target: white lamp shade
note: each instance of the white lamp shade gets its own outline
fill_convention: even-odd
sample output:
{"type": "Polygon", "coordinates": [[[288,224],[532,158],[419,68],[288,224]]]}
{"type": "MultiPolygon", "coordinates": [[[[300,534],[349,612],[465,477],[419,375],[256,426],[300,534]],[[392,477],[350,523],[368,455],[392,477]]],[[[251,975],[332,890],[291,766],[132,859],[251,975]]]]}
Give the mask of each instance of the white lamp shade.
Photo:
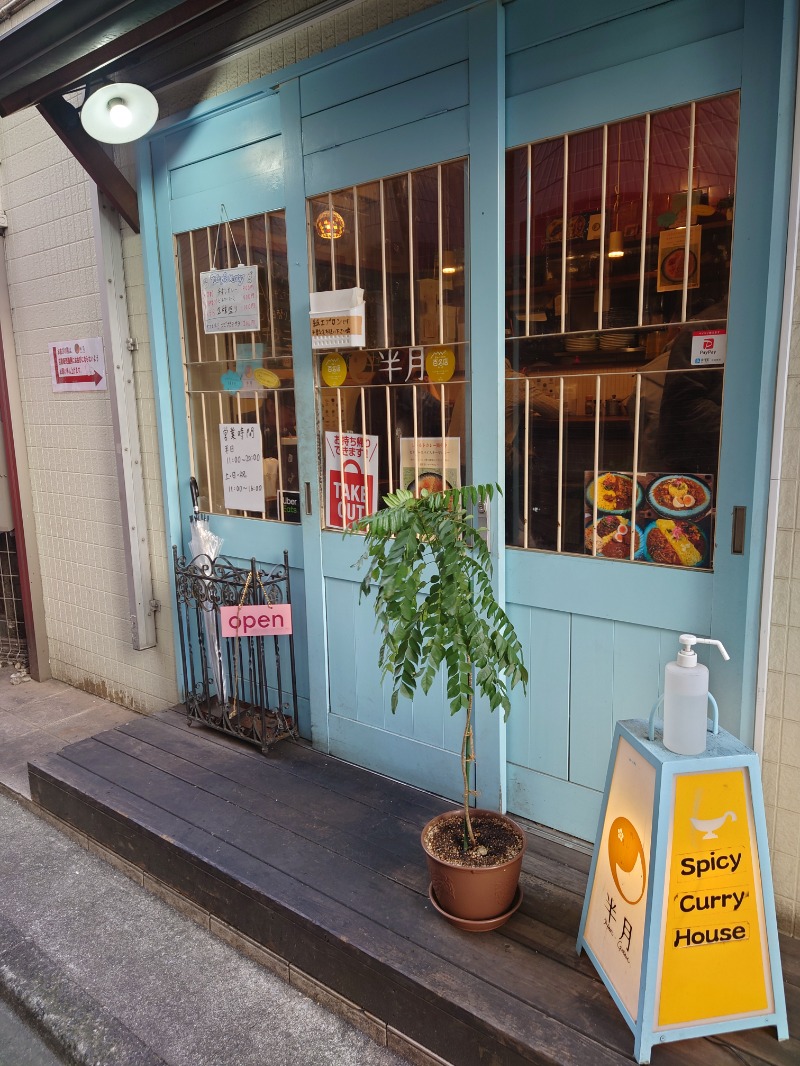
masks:
{"type": "Polygon", "coordinates": [[[81,109],[81,122],[87,133],[95,139],[105,143],[118,144],[134,141],[149,131],[158,117],[158,101],[148,89],[132,83],[111,83],[99,87],[86,98],[81,109]]]}

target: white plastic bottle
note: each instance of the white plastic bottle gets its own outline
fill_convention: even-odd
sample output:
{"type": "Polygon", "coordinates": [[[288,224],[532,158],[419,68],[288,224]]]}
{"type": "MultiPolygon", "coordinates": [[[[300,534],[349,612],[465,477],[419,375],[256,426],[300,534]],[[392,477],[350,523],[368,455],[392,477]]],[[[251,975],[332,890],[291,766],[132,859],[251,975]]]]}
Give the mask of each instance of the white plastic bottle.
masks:
{"type": "Polygon", "coordinates": [[[663,738],[664,746],[674,753],[685,755],[701,755],[706,749],[709,684],[709,672],[706,666],[698,662],[693,646],[697,643],[713,644],[718,647],[725,660],[730,658],[721,642],[717,640],[696,637],[690,634],[683,634],[679,637],[681,646],[676,660],[667,664],[665,674],[663,712],[664,723],[663,738]]]}

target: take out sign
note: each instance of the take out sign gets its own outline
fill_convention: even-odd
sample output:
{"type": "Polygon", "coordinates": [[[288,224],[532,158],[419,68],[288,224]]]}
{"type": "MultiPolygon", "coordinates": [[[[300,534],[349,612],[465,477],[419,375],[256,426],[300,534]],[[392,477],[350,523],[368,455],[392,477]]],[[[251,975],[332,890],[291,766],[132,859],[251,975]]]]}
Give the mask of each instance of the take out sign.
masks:
{"type": "Polygon", "coordinates": [[[250,637],[288,635],[292,633],[292,607],[287,604],[275,604],[271,605],[249,605],[220,607],[221,637],[250,637]]]}

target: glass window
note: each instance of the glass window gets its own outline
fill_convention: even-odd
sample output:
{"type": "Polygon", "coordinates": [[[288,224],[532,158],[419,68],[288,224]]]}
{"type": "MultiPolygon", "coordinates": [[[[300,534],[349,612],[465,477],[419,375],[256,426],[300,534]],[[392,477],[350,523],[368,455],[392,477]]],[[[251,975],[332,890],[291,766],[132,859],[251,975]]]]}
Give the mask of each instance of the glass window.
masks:
{"type": "Polygon", "coordinates": [[[198,482],[202,511],[282,521],[299,521],[296,436],[285,219],[282,210],[176,235],[175,241],[187,410],[193,473],[198,482]],[[256,267],[260,328],[253,330],[230,332],[205,332],[201,274],[242,265],[256,267]],[[258,487],[248,493],[247,507],[231,507],[231,492],[226,493],[225,481],[236,455],[226,464],[223,456],[220,426],[246,426],[246,438],[253,437],[261,463],[243,460],[249,467],[248,480],[257,482],[259,471],[263,477],[263,495],[258,487]]]}
{"type": "Polygon", "coordinates": [[[511,546],[705,569],[713,569],[713,526],[719,456],[739,113],[738,92],[509,150],[506,162],[506,540],[511,546]]]}
{"type": "Polygon", "coordinates": [[[335,529],[379,508],[384,494],[400,487],[416,490],[462,484],[466,477],[468,424],[467,411],[468,356],[465,293],[465,235],[467,167],[462,159],[311,198],[307,204],[312,264],[312,292],[325,292],[356,288],[364,292],[365,345],[315,349],[320,449],[323,459],[324,525],[335,529]]]}

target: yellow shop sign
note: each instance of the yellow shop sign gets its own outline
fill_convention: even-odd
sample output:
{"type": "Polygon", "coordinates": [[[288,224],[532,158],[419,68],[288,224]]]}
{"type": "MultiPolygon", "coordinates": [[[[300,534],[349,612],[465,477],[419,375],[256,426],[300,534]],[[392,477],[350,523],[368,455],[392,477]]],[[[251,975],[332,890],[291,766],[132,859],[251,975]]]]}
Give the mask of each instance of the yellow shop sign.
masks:
{"type": "Polygon", "coordinates": [[[743,768],[702,773],[687,773],[676,777],[663,934],[659,1005],[656,1028],[690,1024],[704,1018],[758,1015],[773,1010],[760,873],[752,823],[752,810],[743,768]]]}

